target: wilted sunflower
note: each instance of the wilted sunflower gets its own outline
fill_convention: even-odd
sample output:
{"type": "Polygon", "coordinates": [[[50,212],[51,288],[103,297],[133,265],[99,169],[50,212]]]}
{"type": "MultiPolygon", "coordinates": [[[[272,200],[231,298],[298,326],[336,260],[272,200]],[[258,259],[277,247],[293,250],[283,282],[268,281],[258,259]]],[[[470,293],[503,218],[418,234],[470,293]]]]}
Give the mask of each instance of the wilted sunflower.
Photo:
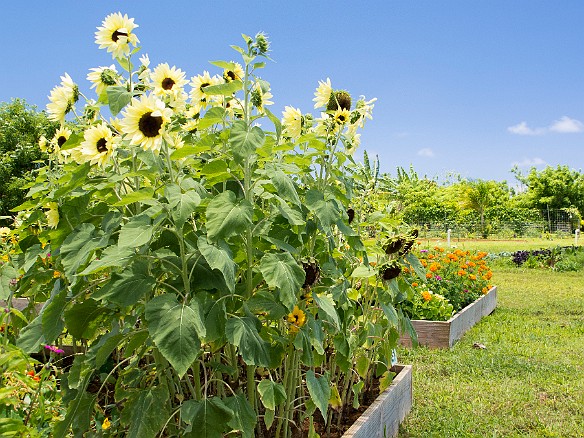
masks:
{"type": "Polygon", "coordinates": [[[119,75],[114,64],[113,64],[108,67],[103,67],[91,68],[90,72],[87,76],[88,81],[92,82],[91,88],[96,88],[96,92],[99,97],[104,92],[107,87],[112,85],[116,85],[118,82],[119,75]]]}
{"type": "Polygon", "coordinates": [[[92,126],[85,131],[84,136],[84,140],[80,146],[81,153],[85,161],[90,161],[91,164],[98,164],[103,167],[111,155],[114,147],[113,140],[113,132],[103,123],[95,126],[92,126]]]}
{"type": "Polygon", "coordinates": [[[327,106],[333,92],[330,79],[328,77],[326,81],[319,81],[319,85],[314,93],[315,97],[312,99],[315,103],[314,108],[319,108],[327,106]]]}
{"type": "Polygon", "coordinates": [[[294,139],[299,138],[302,132],[302,114],[300,110],[290,106],[286,106],[283,112],[283,117],[282,122],[284,133],[288,136],[294,139]]]}
{"type": "Polygon", "coordinates": [[[102,23],[102,26],[97,28],[98,30],[95,34],[95,43],[99,44],[99,48],[106,48],[108,52],[111,52],[114,58],[130,55],[130,44],[136,46],[139,41],[136,35],[132,31],[139,26],[134,23],[134,18],[130,19],[126,14],[122,15],[119,11],[118,13],[113,13],[107,16],[102,23]]]}
{"type": "Polygon", "coordinates": [[[165,108],[164,103],[153,96],[142,96],[138,99],[134,98],[123,114],[124,117],[120,124],[124,133],[131,137],[130,142],[135,145],[140,146],[145,150],[151,150],[155,152],[159,152],[162,144],[163,137],[165,134],[165,126],[170,120],[172,114],[172,110],[165,108]]]}

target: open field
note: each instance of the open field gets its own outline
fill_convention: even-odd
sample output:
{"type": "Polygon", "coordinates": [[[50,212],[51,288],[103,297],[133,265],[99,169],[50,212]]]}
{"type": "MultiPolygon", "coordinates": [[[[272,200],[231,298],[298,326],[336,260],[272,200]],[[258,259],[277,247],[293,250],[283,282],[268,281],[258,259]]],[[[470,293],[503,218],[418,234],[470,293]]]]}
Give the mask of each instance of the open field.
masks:
{"type": "MultiPolygon", "coordinates": [[[[584,293],[584,272],[559,273],[546,270],[521,269],[510,267],[495,267],[494,278],[498,288],[499,303],[497,309],[473,328],[450,350],[407,349],[401,348],[398,352],[400,363],[414,364],[414,408],[400,428],[400,437],[584,437],[584,293]],[[485,349],[472,347],[476,343],[484,345],[485,349]]],[[[472,243],[468,248],[497,251],[546,247],[571,243],[555,241],[544,246],[545,241],[517,243],[485,241],[472,243]]]]}

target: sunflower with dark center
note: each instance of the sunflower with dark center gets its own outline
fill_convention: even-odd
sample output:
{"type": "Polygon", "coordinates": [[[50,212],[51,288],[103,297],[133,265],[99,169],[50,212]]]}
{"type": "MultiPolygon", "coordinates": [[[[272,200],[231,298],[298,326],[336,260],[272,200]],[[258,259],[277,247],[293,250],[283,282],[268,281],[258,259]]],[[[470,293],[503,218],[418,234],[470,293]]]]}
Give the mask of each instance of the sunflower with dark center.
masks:
{"type": "Polygon", "coordinates": [[[159,151],[161,147],[166,125],[169,122],[172,115],[172,110],[165,107],[164,103],[153,96],[141,96],[140,99],[132,99],[132,102],[123,113],[124,117],[120,123],[123,133],[130,136],[132,144],[139,146],[146,150],[159,151]]]}
{"type": "Polygon", "coordinates": [[[69,129],[65,127],[60,127],[56,132],[54,138],[53,136],[53,140],[59,149],[60,148],[61,148],[67,141],[70,137],[72,133],[73,132],[69,129]]]}
{"type": "Polygon", "coordinates": [[[305,288],[309,287],[315,284],[319,280],[320,276],[320,270],[318,265],[315,261],[313,262],[303,262],[302,265],[305,272],[305,280],[302,287],[305,288]]]}
{"type": "Polygon", "coordinates": [[[223,74],[223,79],[227,82],[231,82],[235,80],[243,80],[245,73],[241,65],[237,62],[233,62],[231,68],[224,69],[223,74]]]}
{"type": "Polygon", "coordinates": [[[405,238],[403,237],[398,237],[391,240],[390,240],[388,244],[385,246],[384,250],[387,255],[392,254],[398,252],[405,242],[405,238]]]}
{"type": "Polygon", "coordinates": [[[385,268],[382,273],[382,278],[387,281],[398,277],[401,272],[401,270],[400,266],[396,264],[392,264],[385,268]]]}
{"type": "Polygon", "coordinates": [[[411,250],[411,249],[415,242],[415,240],[418,236],[418,230],[414,228],[409,234],[406,239],[406,241],[401,249],[400,248],[399,254],[400,256],[404,255],[411,250]]]}
{"type": "Polygon", "coordinates": [[[92,164],[98,164],[103,167],[113,152],[113,133],[106,124],[101,123],[101,124],[89,127],[84,134],[84,140],[80,146],[81,156],[84,161],[88,161],[92,164]]]}
{"type": "Polygon", "coordinates": [[[114,58],[118,58],[130,55],[130,44],[136,46],[139,42],[137,37],[132,31],[139,26],[134,23],[134,18],[130,19],[127,15],[123,15],[119,12],[108,15],[102,23],[95,34],[95,41],[99,48],[106,48],[108,52],[111,52],[114,58]]]}
{"type": "Polygon", "coordinates": [[[185,78],[185,73],[175,67],[170,67],[166,62],[157,66],[153,71],[151,77],[154,84],[154,93],[159,96],[171,95],[178,95],[188,82],[185,78]]]}
{"type": "Polygon", "coordinates": [[[350,208],[347,211],[348,218],[348,222],[350,225],[353,221],[355,216],[355,212],[354,209],[350,208]]]}

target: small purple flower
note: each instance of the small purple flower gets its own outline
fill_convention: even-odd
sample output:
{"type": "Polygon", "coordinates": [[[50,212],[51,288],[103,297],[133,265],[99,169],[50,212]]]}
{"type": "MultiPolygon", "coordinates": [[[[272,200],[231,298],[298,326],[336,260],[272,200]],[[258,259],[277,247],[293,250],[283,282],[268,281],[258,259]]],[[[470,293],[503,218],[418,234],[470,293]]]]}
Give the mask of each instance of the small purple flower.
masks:
{"type": "Polygon", "coordinates": [[[442,280],[442,277],[437,275],[436,274],[435,279],[439,281],[442,280]]]}
{"type": "Polygon", "coordinates": [[[61,354],[64,353],[64,350],[58,348],[58,347],[50,345],[45,345],[44,348],[49,350],[57,354],[61,354]]]}
{"type": "Polygon", "coordinates": [[[427,249],[423,249],[419,251],[422,253],[426,253],[429,251],[427,249]]]}

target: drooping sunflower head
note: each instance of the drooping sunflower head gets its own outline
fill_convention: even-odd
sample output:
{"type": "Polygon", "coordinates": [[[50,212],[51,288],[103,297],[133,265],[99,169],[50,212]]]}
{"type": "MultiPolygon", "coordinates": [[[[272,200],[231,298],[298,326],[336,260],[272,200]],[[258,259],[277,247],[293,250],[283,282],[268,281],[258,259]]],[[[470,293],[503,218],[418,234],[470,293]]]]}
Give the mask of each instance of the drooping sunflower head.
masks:
{"type": "Polygon", "coordinates": [[[225,68],[222,75],[225,82],[231,82],[237,80],[243,81],[245,73],[241,65],[236,62],[232,62],[229,68],[225,68]]]}
{"type": "Polygon", "coordinates": [[[114,148],[113,134],[109,127],[103,123],[89,127],[84,134],[84,140],[80,146],[81,153],[84,161],[88,161],[92,164],[98,164],[103,167],[113,152],[114,148]]]}
{"type": "Polygon", "coordinates": [[[387,281],[392,279],[398,277],[401,272],[401,267],[396,263],[392,263],[386,267],[385,268],[382,272],[382,279],[387,281]]]}
{"type": "Polygon", "coordinates": [[[283,126],[284,134],[291,138],[295,139],[300,137],[302,133],[302,124],[303,118],[300,109],[297,109],[290,106],[286,106],[283,112],[282,124],[283,126]]]}
{"type": "Polygon", "coordinates": [[[114,58],[130,55],[130,45],[136,46],[139,42],[138,38],[132,31],[139,26],[134,23],[134,18],[131,19],[125,14],[119,12],[110,14],[105,18],[95,34],[95,43],[99,44],[99,48],[106,48],[108,52],[111,52],[114,58]]]}
{"type": "Polygon", "coordinates": [[[254,107],[258,109],[258,111],[263,112],[264,106],[273,104],[273,102],[269,100],[273,97],[269,90],[269,84],[264,81],[259,81],[254,84],[251,94],[251,102],[254,107]]]}
{"type": "Polygon", "coordinates": [[[79,100],[79,88],[73,81],[69,75],[65,72],[65,76],[61,76],[61,84],[53,88],[50,93],[49,100],[50,101],[47,105],[48,118],[53,121],[64,123],[65,115],[69,113],[73,108],[73,105],[79,100]]]}
{"type": "Polygon", "coordinates": [[[170,120],[172,114],[172,110],[166,108],[163,102],[159,100],[154,96],[143,96],[138,99],[132,99],[132,101],[123,114],[124,117],[121,122],[122,132],[130,137],[130,142],[135,145],[140,146],[145,150],[151,150],[155,152],[159,152],[161,147],[166,125],[170,120]]]}
{"type": "Polygon", "coordinates": [[[313,260],[301,263],[305,273],[305,280],[302,287],[305,288],[309,287],[315,284],[320,278],[320,270],[319,266],[317,262],[313,260]]]}
{"type": "Polygon", "coordinates": [[[110,86],[118,84],[119,76],[115,66],[113,64],[108,67],[103,67],[91,68],[90,72],[87,76],[87,80],[92,83],[91,88],[96,88],[96,94],[100,95],[110,86]]]}
{"type": "Polygon", "coordinates": [[[154,93],[159,96],[172,95],[177,95],[181,93],[184,87],[188,82],[185,78],[185,73],[174,66],[170,67],[166,62],[158,65],[153,71],[151,76],[154,86],[154,93]]]}
{"type": "Polygon", "coordinates": [[[56,228],[58,225],[59,221],[59,217],[58,206],[56,202],[50,202],[46,205],[47,211],[45,212],[47,223],[47,225],[51,228],[56,228]]]}
{"type": "Polygon", "coordinates": [[[335,111],[339,109],[350,111],[351,105],[351,96],[347,91],[343,90],[333,91],[330,95],[329,99],[327,103],[327,111],[335,111]]]}

